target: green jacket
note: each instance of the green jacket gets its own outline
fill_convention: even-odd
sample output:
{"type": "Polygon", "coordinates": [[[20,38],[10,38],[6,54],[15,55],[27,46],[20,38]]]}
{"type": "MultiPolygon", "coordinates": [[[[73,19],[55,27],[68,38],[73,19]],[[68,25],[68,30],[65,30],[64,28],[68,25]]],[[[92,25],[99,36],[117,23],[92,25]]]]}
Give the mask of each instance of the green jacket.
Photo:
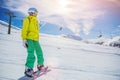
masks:
{"type": "Polygon", "coordinates": [[[22,29],[21,36],[23,40],[29,39],[37,41],[39,40],[39,24],[37,18],[33,16],[29,16],[27,17],[23,20],[23,24],[22,29]]]}

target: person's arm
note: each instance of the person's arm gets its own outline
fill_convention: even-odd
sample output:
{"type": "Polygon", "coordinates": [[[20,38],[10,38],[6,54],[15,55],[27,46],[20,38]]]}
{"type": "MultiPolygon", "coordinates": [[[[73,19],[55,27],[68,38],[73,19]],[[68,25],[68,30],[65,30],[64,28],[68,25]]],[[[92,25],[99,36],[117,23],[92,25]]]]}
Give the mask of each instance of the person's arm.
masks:
{"type": "Polygon", "coordinates": [[[29,25],[29,21],[26,17],[23,21],[23,23],[21,35],[23,41],[23,45],[24,47],[28,47],[26,38],[27,38],[28,29],[29,25]]]}
{"type": "Polygon", "coordinates": [[[23,21],[22,29],[21,36],[23,40],[26,40],[28,31],[29,23],[29,21],[26,17],[23,21]]]}

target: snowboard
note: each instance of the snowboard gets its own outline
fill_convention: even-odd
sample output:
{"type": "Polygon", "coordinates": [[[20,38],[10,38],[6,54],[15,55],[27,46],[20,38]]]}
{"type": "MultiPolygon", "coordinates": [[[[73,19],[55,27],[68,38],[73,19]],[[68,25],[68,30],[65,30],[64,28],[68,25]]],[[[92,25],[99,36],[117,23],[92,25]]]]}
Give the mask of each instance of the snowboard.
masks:
{"type": "Polygon", "coordinates": [[[33,73],[35,74],[31,77],[29,77],[25,75],[17,80],[34,80],[46,74],[52,70],[50,69],[48,69],[44,71],[38,71],[38,70],[33,73]]]}

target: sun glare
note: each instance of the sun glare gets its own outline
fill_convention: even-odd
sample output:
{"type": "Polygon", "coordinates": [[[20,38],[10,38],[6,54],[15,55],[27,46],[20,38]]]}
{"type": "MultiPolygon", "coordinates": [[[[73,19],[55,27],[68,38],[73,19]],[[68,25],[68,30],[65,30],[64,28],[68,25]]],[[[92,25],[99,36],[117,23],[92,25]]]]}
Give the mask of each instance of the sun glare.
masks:
{"type": "Polygon", "coordinates": [[[59,3],[61,7],[65,8],[68,4],[68,0],[59,0],[59,3]]]}
{"type": "Polygon", "coordinates": [[[59,0],[58,5],[59,3],[58,7],[59,5],[59,11],[57,11],[61,14],[67,14],[69,10],[68,5],[69,3],[70,5],[70,1],[68,0],[59,0]]]}

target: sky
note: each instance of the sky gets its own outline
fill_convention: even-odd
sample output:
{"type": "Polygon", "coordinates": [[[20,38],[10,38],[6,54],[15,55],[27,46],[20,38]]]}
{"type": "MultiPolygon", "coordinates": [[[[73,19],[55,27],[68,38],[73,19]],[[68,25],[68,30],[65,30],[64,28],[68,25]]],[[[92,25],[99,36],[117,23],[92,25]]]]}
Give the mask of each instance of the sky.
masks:
{"type": "MultiPolygon", "coordinates": [[[[80,36],[83,38],[97,38],[101,33],[104,37],[108,38],[111,36],[120,36],[120,1],[118,0],[33,0],[1,0],[0,3],[0,8],[2,12],[6,9],[7,10],[13,11],[17,16],[14,20],[13,18],[13,24],[19,26],[17,27],[21,27],[22,21],[23,18],[28,15],[27,11],[30,7],[34,7],[38,9],[39,13],[38,16],[39,22],[42,22],[44,26],[43,27],[41,30],[41,32],[51,34],[70,34],[78,36],[80,36]],[[59,29],[61,26],[63,30],[59,31],[59,29]]],[[[0,19],[3,20],[6,20],[2,18],[5,16],[4,15],[0,15],[0,19]]],[[[0,14],[2,14],[1,12],[0,14]]]]}

